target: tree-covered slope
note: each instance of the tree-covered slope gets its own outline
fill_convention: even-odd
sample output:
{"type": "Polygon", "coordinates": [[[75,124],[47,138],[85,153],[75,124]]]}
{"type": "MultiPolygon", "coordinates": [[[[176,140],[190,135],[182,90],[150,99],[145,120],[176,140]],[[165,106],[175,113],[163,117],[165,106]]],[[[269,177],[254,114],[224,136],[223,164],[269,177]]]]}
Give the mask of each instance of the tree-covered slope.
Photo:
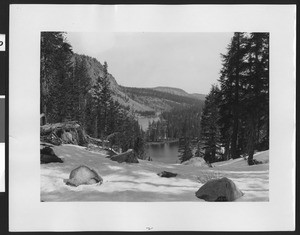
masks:
{"type": "MultiPolygon", "coordinates": [[[[196,104],[203,105],[203,99],[199,99],[199,97],[189,94],[183,90],[178,88],[165,87],[147,88],[140,88],[120,86],[117,82],[113,75],[108,74],[108,78],[110,82],[110,86],[114,100],[118,101],[122,106],[130,108],[133,111],[139,113],[147,113],[151,114],[160,111],[170,111],[172,108],[177,107],[194,105],[196,104]]],[[[99,76],[102,77],[104,73],[103,72],[103,66],[97,59],[84,55],[79,55],[75,53],[72,60],[76,59],[82,61],[86,64],[87,73],[89,78],[91,86],[95,84],[95,82],[99,76]]]]}

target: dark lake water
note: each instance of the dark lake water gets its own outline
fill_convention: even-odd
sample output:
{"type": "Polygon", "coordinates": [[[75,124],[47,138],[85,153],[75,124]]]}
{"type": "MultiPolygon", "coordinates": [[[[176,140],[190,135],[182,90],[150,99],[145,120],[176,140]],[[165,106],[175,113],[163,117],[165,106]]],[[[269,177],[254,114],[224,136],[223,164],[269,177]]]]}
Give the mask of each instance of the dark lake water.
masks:
{"type": "Polygon", "coordinates": [[[161,162],[166,163],[177,163],[179,162],[178,155],[178,147],[179,143],[177,142],[172,142],[170,143],[154,144],[150,144],[146,147],[147,155],[151,157],[153,161],[161,162]]]}

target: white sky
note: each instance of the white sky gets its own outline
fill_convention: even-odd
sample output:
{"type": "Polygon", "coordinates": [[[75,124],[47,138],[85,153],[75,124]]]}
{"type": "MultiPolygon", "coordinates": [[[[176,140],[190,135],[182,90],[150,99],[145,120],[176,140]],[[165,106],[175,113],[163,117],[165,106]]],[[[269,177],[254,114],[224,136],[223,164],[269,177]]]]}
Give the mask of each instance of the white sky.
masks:
{"type": "Polygon", "coordinates": [[[108,64],[108,70],[115,78],[119,85],[134,87],[148,87],[165,86],[181,88],[189,93],[195,93],[208,94],[212,84],[217,83],[221,66],[221,60],[220,53],[226,53],[226,48],[229,43],[233,33],[149,33],[140,32],[136,33],[73,33],[67,33],[67,38],[73,47],[75,53],[83,54],[97,58],[102,64],[106,60],[108,64]]]}

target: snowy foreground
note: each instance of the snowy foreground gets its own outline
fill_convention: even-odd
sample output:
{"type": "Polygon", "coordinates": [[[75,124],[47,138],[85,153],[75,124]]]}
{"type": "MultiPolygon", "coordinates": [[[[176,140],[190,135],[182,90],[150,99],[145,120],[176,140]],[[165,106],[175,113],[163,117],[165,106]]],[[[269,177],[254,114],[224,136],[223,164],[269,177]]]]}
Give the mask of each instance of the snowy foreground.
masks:
{"type": "Polygon", "coordinates": [[[41,164],[41,201],[134,201],[138,202],[151,201],[193,201],[206,202],[196,197],[195,192],[202,186],[206,179],[212,178],[225,177],[230,178],[245,195],[235,201],[269,201],[269,151],[257,153],[254,158],[262,161],[266,163],[260,165],[248,166],[247,161],[242,158],[238,159],[215,163],[213,168],[176,164],[168,164],[157,162],[143,160],[139,160],[140,163],[134,164],[118,163],[109,159],[103,154],[88,151],[83,147],[72,145],[56,146],[54,149],[56,155],[64,159],[64,163],[41,164]],[[68,186],[62,180],[68,179],[71,170],[81,165],[85,165],[95,170],[103,179],[102,185],[81,185],[77,187],[68,186]],[[156,174],[163,171],[167,171],[178,173],[177,177],[173,178],[162,178],[156,174]]]}

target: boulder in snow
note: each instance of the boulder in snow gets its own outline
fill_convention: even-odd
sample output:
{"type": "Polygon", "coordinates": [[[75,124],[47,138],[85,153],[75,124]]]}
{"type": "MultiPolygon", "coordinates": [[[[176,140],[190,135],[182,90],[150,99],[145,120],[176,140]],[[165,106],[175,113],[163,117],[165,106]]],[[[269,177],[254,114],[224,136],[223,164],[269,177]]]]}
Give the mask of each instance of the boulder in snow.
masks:
{"type": "Polygon", "coordinates": [[[229,179],[225,177],[224,177],[220,179],[214,179],[209,181],[202,186],[196,193],[197,197],[206,201],[233,201],[243,196],[243,194],[237,187],[232,180],[229,179]]]}
{"type": "Polygon", "coordinates": [[[98,183],[101,185],[103,181],[103,180],[98,174],[95,170],[89,168],[89,167],[82,165],[72,170],[70,174],[69,179],[65,179],[64,182],[68,185],[78,187],[76,186],[83,185],[89,185],[98,183]]]}
{"type": "Polygon", "coordinates": [[[52,148],[47,146],[47,147],[42,148],[40,151],[40,162],[41,164],[45,164],[54,162],[63,163],[63,160],[57,156],[56,155],[53,150],[52,148]]]}
{"type": "Polygon", "coordinates": [[[163,177],[169,178],[172,177],[176,177],[177,175],[177,173],[167,172],[168,171],[164,171],[162,172],[157,174],[158,176],[163,177]]]}
{"type": "Polygon", "coordinates": [[[122,162],[131,163],[139,163],[138,159],[137,158],[132,149],[129,149],[127,152],[112,156],[113,157],[110,157],[111,160],[116,161],[119,163],[124,163],[122,162]]]}

